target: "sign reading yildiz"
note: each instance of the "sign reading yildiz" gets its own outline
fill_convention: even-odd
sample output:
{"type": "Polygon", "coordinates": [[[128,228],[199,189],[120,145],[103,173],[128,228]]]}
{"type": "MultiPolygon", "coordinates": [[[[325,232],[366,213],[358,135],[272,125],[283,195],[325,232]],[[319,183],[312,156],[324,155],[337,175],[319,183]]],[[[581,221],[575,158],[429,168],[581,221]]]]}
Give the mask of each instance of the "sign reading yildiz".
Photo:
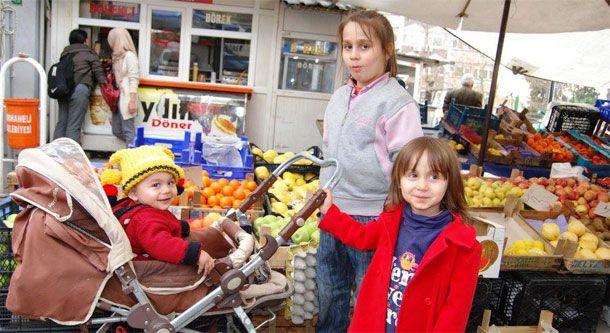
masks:
{"type": "MultiPolygon", "coordinates": [[[[239,136],[244,134],[245,126],[246,96],[241,94],[169,88],[139,87],[138,92],[139,105],[136,120],[136,127],[144,127],[144,132],[147,137],[156,137],[168,139],[182,139],[185,131],[207,135],[226,136],[239,136]]],[[[112,135],[111,130],[111,114],[100,93],[98,87],[91,96],[89,112],[82,130],[88,134],[112,135]]]]}

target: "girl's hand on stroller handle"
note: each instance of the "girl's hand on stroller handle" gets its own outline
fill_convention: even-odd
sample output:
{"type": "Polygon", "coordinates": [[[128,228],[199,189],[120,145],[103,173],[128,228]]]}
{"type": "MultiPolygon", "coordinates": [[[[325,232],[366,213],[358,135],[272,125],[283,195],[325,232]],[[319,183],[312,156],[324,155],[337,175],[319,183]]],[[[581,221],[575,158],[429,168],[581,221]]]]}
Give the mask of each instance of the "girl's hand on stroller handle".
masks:
{"type": "Polygon", "coordinates": [[[332,193],[330,189],[323,189],[324,193],[326,193],[326,197],[323,202],[319,209],[322,214],[326,214],[326,213],[332,204],[332,193]]]}
{"type": "Polygon", "coordinates": [[[198,261],[198,271],[197,269],[198,275],[202,273],[206,276],[211,272],[214,267],[214,259],[206,252],[202,250],[200,253],[198,261]]]}

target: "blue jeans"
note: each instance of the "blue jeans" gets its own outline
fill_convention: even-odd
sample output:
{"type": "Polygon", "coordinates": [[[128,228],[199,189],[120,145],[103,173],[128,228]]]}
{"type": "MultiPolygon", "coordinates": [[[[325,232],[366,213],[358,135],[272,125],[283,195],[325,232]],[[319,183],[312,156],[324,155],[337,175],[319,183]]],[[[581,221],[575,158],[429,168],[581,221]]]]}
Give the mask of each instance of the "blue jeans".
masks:
{"type": "MultiPolygon", "coordinates": [[[[318,303],[319,311],[316,332],[346,332],[350,321],[350,299],[352,288],[355,282],[354,305],[358,294],[362,280],[375,251],[360,251],[346,245],[328,233],[321,231],[319,247],[317,253],[317,270],[316,279],[318,291],[318,303]]],[[[377,217],[365,216],[351,216],[363,224],[377,217]]]]}

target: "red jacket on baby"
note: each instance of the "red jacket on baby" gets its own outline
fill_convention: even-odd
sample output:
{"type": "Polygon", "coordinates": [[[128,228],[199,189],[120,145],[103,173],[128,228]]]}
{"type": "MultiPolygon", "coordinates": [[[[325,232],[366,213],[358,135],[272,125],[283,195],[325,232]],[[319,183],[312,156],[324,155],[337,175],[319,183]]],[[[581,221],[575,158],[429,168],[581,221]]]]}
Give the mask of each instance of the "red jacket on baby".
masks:
{"type": "Polygon", "coordinates": [[[135,260],[157,260],[177,264],[196,265],[202,245],[198,242],[190,241],[184,238],[189,237],[190,231],[188,223],[178,220],[170,211],[162,210],[145,205],[139,205],[128,198],[113,207],[115,213],[122,209],[127,211],[120,216],[119,221],[125,230],[131,244],[132,250],[137,256],[135,260]]]}

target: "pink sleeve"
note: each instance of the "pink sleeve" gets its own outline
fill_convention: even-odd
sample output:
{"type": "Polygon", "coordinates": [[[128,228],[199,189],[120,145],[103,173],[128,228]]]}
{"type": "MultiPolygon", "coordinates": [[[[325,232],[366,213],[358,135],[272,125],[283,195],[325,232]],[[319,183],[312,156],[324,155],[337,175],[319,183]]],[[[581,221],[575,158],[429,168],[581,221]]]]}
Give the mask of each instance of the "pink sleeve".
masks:
{"type": "Polygon", "coordinates": [[[415,102],[406,105],[390,118],[380,118],[376,125],[376,130],[375,149],[378,159],[381,163],[384,170],[389,177],[395,155],[407,142],[414,138],[423,136],[423,132],[420,119],[419,105],[415,102]]]}

